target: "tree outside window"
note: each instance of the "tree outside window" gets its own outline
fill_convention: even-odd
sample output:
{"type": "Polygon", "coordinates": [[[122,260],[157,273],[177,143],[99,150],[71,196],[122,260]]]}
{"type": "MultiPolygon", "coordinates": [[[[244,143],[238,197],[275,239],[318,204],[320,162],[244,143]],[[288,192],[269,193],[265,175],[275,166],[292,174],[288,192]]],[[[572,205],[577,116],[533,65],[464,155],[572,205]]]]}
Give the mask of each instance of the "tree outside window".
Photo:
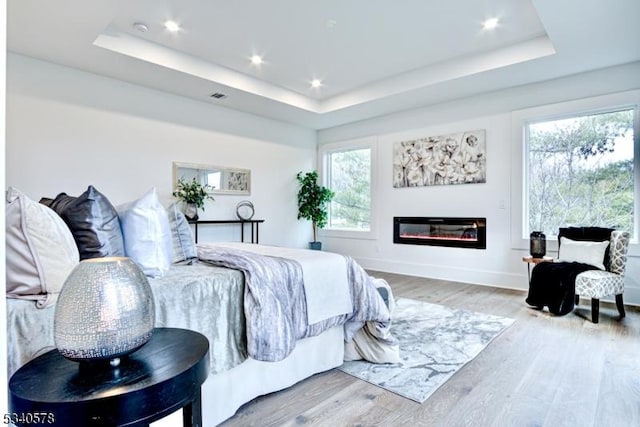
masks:
{"type": "Polygon", "coordinates": [[[330,152],[328,156],[328,187],[336,194],[329,205],[329,229],[342,230],[371,231],[371,148],[359,148],[358,149],[330,152]]]}
{"type": "Polygon", "coordinates": [[[556,235],[559,227],[574,226],[603,226],[626,230],[634,235],[634,109],[623,110],[530,123],[525,128],[528,145],[528,221],[529,231],[537,230],[545,232],[549,236],[556,235]]]}

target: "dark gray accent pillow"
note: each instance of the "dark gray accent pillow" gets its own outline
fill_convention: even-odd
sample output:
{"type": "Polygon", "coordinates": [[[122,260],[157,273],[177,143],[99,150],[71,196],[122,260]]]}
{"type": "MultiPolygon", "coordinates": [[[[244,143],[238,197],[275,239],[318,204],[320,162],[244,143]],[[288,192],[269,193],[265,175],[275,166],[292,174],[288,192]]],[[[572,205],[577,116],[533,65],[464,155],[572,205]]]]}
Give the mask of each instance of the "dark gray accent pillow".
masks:
{"type": "Polygon", "coordinates": [[[39,201],[48,206],[60,215],[70,229],[80,253],[80,259],[84,259],[111,256],[125,256],[122,232],[117,212],[109,200],[92,186],[89,186],[86,192],[77,197],[70,196],[65,193],[61,193],[54,199],[43,198],[39,201]]]}

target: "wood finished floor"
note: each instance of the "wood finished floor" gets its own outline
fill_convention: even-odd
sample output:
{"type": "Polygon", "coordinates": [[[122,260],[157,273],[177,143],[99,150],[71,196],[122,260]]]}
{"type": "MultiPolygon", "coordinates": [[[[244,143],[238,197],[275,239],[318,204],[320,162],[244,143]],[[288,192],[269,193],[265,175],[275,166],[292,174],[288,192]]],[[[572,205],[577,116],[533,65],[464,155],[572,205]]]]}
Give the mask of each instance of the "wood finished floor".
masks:
{"type": "Polygon", "coordinates": [[[424,404],[419,404],[335,370],[315,375],[285,390],[255,399],[242,407],[233,418],[223,423],[223,427],[244,426],[493,426],[497,427],[570,426],[626,427],[640,426],[640,309],[627,306],[627,316],[619,323],[614,304],[601,303],[600,324],[590,322],[590,301],[582,299],[576,312],[560,317],[528,308],[524,302],[525,292],[370,271],[373,276],[385,278],[390,284],[396,297],[405,297],[458,308],[514,318],[516,322],[442,386],[424,404]]]}

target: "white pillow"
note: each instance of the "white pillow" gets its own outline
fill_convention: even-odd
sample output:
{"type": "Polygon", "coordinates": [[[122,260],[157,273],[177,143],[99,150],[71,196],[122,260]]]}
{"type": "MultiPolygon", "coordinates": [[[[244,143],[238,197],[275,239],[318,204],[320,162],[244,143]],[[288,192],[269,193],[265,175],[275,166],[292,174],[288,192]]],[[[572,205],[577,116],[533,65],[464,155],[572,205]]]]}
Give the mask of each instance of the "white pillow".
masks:
{"type": "Polygon", "coordinates": [[[13,298],[35,300],[39,308],[43,308],[54,303],[68,275],[79,262],[79,252],[71,232],[60,216],[50,208],[31,199],[15,188],[10,187],[6,193],[6,265],[6,292],[8,297],[13,298]]]}
{"type": "Polygon", "coordinates": [[[563,262],[578,262],[592,265],[603,270],[605,269],[604,263],[604,258],[605,252],[609,244],[609,241],[596,242],[592,241],[577,241],[569,239],[565,237],[561,237],[558,261],[563,262]]]}
{"type": "Polygon", "coordinates": [[[118,212],[124,239],[125,254],[138,264],[144,274],[150,277],[159,277],[164,275],[170,268],[172,260],[172,249],[171,232],[167,215],[165,210],[158,199],[155,188],[153,188],[138,200],[116,207],[118,212]]]}

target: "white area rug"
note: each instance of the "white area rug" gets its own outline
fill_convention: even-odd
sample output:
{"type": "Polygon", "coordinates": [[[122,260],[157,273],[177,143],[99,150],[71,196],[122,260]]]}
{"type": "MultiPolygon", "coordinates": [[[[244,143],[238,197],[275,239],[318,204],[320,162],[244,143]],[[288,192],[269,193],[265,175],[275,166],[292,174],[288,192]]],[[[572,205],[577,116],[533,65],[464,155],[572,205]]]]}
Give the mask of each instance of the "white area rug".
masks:
{"type": "Polygon", "coordinates": [[[439,305],[399,297],[396,301],[396,308],[392,316],[392,332],[400,343],[400,354],[402,362],[398,364],[377,364],[361,361],[345,362],[339,369],[346,373],[420,403],[424,401],[461,368],[479,354],[493,339],[514,322],[513,319],[462,310],[458,310],[439,305]]]}

